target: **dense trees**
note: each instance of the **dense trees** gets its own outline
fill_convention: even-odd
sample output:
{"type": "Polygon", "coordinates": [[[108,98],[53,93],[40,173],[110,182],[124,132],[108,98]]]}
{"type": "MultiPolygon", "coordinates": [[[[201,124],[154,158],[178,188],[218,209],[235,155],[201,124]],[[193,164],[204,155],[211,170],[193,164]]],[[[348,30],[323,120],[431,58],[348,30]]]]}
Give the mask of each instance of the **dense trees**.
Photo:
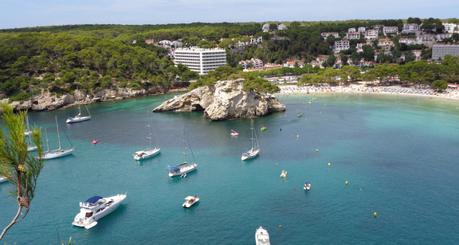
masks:
{"type": "Polygon", "coordinates": [[[83,89],[89,92],[95,92],[99,89],[122,86],[138,88],[147,88],[153,86],[167,86],[177,78],[185,80],[196,78],[195,74],[185,67],[176,67],[168,57],[163,55],[155,48],[146,48],[131,43],[127,44],[113,39],[100,39],[95,36],[87,34],[51,33],[0,33],[0,92],[14,99],[23,99],[29,95],[37,93],[44,88],[57,93],[68,92],[77,88],[83,89]]]}

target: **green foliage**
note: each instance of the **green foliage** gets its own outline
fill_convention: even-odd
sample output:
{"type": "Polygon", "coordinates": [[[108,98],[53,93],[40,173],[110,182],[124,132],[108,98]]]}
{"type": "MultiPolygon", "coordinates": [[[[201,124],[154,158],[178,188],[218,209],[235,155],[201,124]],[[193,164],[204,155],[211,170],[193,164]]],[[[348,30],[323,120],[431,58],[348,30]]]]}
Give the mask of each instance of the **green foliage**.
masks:
{"type": "Polygon", "coordinates": [[[442,92],[447,89],[448,85],[447,81],[443,80],[437,80],[432,83],[432,88],[439,92],[442,92]]]}
{"type": "Polygon", "coordinates": [[[259,77],[251,76],[246,76],[244,81],[243,83],[243,87],[244,91],[255,91],[265,93],[275,93],[280,91],[280,88],[266,80],[259,77]]]}
{"type": "MultiPolygon", "coordinates": [[[[15,114],[9,105],[2,105],[3,114],[2,117],[6,127],[7,133],[0,129],[0,175],[5,176],[10,183],[16,186],[12,193],[17,199],[18,209],[17,213],[8,226],[6,226],[0,236],[0,241],[6,233],[17,221],[20,215],[25,216],[29,210],[31,202],[34,197],[37,180],[43,166],[42,160],[37,159],[32,155],[28,153],[26,140],[24,135],[25,129],[25,123],[26,113],[22,112],[15,114]],[[21,213],[22,209],[26,209],[27,212],[21,213]]],[[[33,144],[37,146],[38,156],[42,156],[42,149],[40,131],[35,128],[32,133],[32,138],[33,144]]]]}

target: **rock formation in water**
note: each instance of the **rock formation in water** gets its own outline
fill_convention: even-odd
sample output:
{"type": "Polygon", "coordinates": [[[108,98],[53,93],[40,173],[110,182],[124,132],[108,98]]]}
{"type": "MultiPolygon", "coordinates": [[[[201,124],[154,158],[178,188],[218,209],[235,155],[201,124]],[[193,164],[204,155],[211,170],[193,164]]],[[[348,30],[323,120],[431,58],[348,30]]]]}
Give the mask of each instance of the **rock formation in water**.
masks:
{"type": "Polygon", "coordinates": [[[214,85],[200,87],[182,95],[169,99],[153,110],[155,112],[173,111],[178,112],[204,111],[204,115],[211,120],[222,120],[240,118],[251,118],[263,116],[273,112],[278,112],[285,111],[286,107],[281,103],[273,95],[251,91],[243,91],[243,80],[239,79],[240,80],[219,81],[214,85]]]}

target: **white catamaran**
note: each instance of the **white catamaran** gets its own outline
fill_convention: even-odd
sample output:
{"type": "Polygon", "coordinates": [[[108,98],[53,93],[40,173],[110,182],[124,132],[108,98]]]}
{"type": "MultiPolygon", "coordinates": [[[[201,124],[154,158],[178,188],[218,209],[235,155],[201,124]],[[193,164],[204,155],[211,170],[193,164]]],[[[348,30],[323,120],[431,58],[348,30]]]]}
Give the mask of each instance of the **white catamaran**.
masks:
{"type": "Polygon", "coordinates": [[[74,149],[73,147],[71,148],[63,149],[61,143],[59,129],[58,124],[57,117],[55,117],[56,122],[56,126],[58,141],[58,148],[56,149],[50,150],[48,137],[47,132],[45,129],[46,142],[47,146],[47,150],[44,152],[42,157],[41,158],[41,159],[46,160],[58,158],[70,155],[73,153],[74,149]]]}
{"type": "Polygon", "coordinates": [[[138,161],[154,157],[160,153],[160,148],[152,145],[152,129],[151,125],[147,125],[148,128],[150,128],[150,132],[149,137],[146,138],[149,139],[149,147],[143,150],[137,151],[133,154],[133,158],[138,161]]]}
{"type": "Polygon", "coordinates": [[[88,230],[98,224],[97,220],[101,219],[112,212],[126,199],[127,195],[125,194],[119,194],[115,196],[107,197],[95,196],[90,198],[84,202],[80,202],[80,211],[75,217],[72,223],[74,226],[83,227],[88,230]]]}
{"type": "Polygon", "coordinates": [[[86,116],[82,116],[81,107],[80,105],[79,107],[79,113],[73,117],[71,117],[67,118],[66,123],[70,124],[75,123],[77,123],[89,120],[91,119],[91,116],[89,111],[87,107],[85,105],[86,110],[88,113],[88,115],[86,116]]]}
{"type": "Polygon", "coordinates": [[[256,133],[254,129],[253,122],[253,120],[251,120],[251,142],[252,144],[251,149],[246,152],[243,153],[241,157],[242,162],[243,161],[255,158],[256,157],[259,155],[260,149],[256,133]]]}

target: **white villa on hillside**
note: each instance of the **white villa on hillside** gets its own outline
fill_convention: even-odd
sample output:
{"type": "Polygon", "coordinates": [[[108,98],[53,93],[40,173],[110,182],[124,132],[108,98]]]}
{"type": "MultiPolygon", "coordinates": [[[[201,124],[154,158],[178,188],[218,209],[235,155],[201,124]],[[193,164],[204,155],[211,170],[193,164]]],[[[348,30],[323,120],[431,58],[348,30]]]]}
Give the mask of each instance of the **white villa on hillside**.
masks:
{"type": "Polygon", "coordinates": [[[345,39],[340,41],[335,41],[334,50],[335,53],[338,53],[344,50],[346,50],[350,49],[350,44],[348,40],[345,39]]]}

